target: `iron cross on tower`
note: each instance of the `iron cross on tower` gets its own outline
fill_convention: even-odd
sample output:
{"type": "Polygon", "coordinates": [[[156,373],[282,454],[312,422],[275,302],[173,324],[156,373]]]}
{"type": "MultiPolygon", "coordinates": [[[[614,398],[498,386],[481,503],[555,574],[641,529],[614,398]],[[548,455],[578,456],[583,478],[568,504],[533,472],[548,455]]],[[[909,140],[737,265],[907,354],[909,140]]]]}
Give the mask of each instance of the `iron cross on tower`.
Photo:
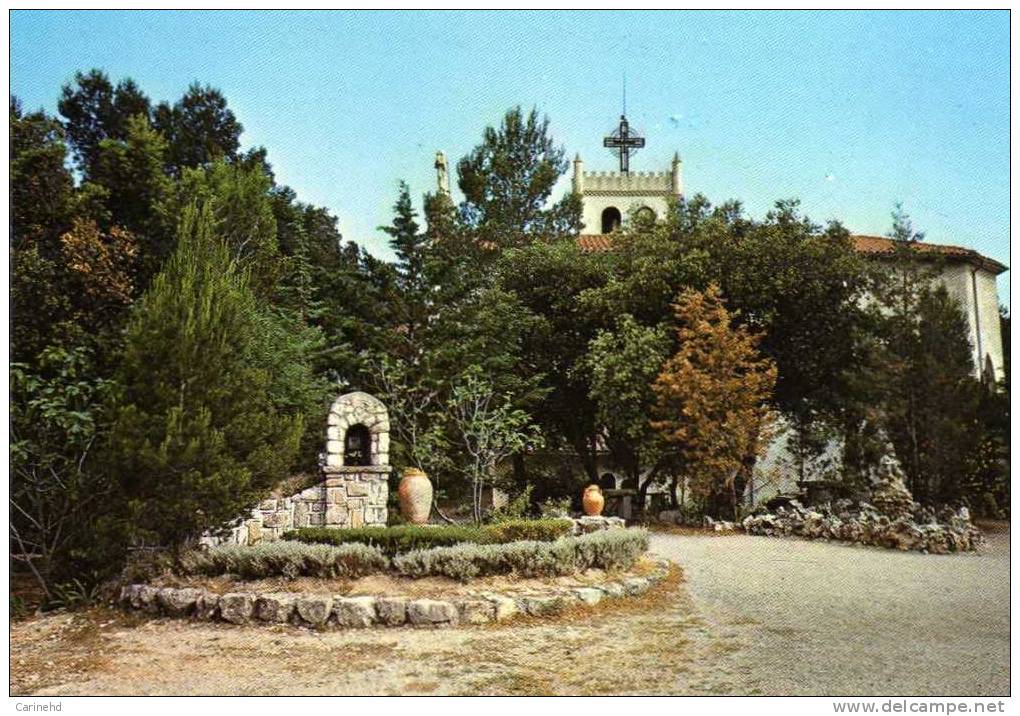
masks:
{"type": "Polygon", "coordinates": [[[618,153],[621,173],[625,175],[629,173],[629,157],[639,149],[645,146],[645,138],[630,133],[629,125],[625,115],[621,115],[619,127],[608,136],[604,137],[604,146],[618,153]]]}

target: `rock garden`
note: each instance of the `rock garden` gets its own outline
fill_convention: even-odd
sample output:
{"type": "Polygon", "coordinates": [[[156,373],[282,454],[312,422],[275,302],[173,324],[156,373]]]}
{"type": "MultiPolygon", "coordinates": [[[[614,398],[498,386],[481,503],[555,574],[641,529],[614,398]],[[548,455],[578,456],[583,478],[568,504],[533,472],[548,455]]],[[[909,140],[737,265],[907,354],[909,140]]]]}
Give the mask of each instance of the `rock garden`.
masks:
{"type": "Polygon", "coordinates": [[[949,509],[938,511],[928,508],[918,508],[906,514],[891,517],[870,504],[845,500],[809,508],[792,499],[786,506],[778,506],[775,511],[749,515],[741,523],[746,533],[767,536],[794,536],[812,539],[829,539],[902,550],[911,550],[937,554],[975,550],[983,541],[981,533],[971,522],[966,507],[956,511],[949,509]]]}

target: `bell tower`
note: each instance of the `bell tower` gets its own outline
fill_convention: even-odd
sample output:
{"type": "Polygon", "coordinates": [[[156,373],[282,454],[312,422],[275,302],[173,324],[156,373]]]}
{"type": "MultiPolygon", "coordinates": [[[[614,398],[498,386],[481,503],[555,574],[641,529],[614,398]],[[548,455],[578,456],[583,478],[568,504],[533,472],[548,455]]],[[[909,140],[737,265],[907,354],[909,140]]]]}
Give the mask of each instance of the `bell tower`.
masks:
{"type": "Polygon", "coordinates": [[[683,195],[682,162],[678,153],[674,153],[669,172],[630,172],[630,157],[645,145],[645,139],[632,129],[624,114],[617,128],[603,139],[603,145],[619,156],[619,172],[586,172],[580,154],[573,161],[573,190],[581,196],[583,208],[582,217],[585,234],[607,234],[619,229],[634,212],[645,214],[651,218],[660,218],[665,215],[671,200],[683,195]]]}

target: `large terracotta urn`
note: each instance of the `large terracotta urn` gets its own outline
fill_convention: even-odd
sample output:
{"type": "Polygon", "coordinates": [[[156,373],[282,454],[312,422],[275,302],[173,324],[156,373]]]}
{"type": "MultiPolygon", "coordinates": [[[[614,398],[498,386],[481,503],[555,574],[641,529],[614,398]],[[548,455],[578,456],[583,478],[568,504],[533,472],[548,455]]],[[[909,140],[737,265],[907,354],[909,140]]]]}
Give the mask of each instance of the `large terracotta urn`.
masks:
{"type": "Polygon", "coordinates": [[[431,482],[423,471],[416,468],[408,468],[403,471],[402,476],[398,489],[398,495],[401,513],[405,520],[413,524],[424,524],[428,522],[430,514],[433,496],[433,487],[431,482]]]}
{"type": "Polygon", "coordinates": [[[583,494],[582,501],[583,509],[586,515],[591,516],[597,516],[601,514],[605,504],[605,500],[600,488],[597,484],[592,484],[586,488],[583,494]]]}

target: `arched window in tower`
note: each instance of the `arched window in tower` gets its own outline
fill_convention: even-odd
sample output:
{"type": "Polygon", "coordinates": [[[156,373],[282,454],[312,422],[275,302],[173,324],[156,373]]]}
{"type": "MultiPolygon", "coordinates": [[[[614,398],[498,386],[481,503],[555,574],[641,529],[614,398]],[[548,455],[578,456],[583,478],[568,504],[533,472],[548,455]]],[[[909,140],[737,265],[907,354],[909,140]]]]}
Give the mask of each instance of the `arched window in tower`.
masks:
{"type": "Polygon", "coordinates": [[[608,234],[620,228],[622,218],[620,210],[614,206],[610,206],[603,210],[601,216],[602,234],[608,234]]]}
{"type": "Polygon", "coordinates": [[[636,215],[639,224],[643,226],[649,226],[653,225],[656,219],[656,214],[654,210],[647,206],[643,206],[637,210],[636,215]]]}

